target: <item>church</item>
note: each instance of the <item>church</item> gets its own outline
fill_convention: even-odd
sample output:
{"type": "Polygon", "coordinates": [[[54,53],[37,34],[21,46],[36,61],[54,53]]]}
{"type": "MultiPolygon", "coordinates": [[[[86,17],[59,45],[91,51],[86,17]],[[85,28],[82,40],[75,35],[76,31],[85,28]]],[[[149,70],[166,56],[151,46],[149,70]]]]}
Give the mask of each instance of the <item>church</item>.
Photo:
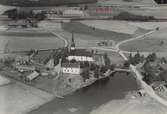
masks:
{"type": "Polygon", "coordinates": [[[94,61],[93,57],[93,53],[89,51],[88,51],[85,49],[76,49],[76,47],[73,35],[72,36],[71,46],[69,48],[69,55],[67,56],[67,60],[72,61],[70,60],[74,60],[78,62],[87,62],[85,61],[89,62],[93,62],[94,61]]]}
{"type": "Polygon", "coordinates": [[[84,66],[81,66],[81,63],[89,62],[93,62],[94,61],[93,54],[93,53],[84,49],[76,49],[76,47],[73,35],[72,34],[72,38],[71,45],[70,45],[68,50],[68,54],[66,58],[66,61],[61,63],[62,73],[71,74],[78,74],[78,75],[82,73],[86,68],[86,66],[82,67],[84,66]]]}

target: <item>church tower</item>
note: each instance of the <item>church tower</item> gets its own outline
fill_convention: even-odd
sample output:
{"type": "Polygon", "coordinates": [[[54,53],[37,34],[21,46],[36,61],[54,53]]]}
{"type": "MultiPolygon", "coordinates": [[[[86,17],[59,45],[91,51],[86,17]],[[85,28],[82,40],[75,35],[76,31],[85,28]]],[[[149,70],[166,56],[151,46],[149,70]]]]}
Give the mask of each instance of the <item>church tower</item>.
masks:
{"type": "Polygon", "coordinates": [[[70,49],[72,51],[76,49],[76,47],[74,39],[74,34],[72,32],[72,39],[70,49]]]}

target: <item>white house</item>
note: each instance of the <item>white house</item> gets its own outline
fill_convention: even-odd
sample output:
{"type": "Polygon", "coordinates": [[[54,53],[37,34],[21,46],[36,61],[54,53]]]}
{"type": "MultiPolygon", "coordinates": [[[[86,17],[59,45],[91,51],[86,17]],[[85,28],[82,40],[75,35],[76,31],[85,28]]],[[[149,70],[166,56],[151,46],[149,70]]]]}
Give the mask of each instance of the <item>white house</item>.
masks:
{"type": "Polygon", "coordinates": [[[61,69],[62,67],[62,72],[66,74],[78,74],[78,75],[82,73],[83,70],[80,68],[80,64],[78,63],[62,63],[61,69]]]}

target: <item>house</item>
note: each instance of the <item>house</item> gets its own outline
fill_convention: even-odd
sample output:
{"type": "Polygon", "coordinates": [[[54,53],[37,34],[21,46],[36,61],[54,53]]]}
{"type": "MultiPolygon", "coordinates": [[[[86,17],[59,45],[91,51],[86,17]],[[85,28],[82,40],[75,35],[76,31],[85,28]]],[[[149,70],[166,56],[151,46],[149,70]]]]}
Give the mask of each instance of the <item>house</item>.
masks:
{"type": "Polygon", "coordinates": [[[62,63],[61,65],[62,73],[69,74],[77,74],[78,75],[82,73],[83,71],[81,67],[80,68],[80,63],[62,63]]]}
{"type": "Polygon", "coordinates": [[[39,73],[35,71],[33,72],[27,76],[25,77],[30,81],[31,81],[38,77],[39,75],[39,73]]]}
{"type": "Polygon", "coordinates": [[[30,63],[31,61],[31,57],[29,56],[17,56],[15,59],[16,65],[25,65],[30,63]]]}
{"type": "Polygon", "coordinates": [[[15,69],[16,68],[19,72],[30,72],[35,71],[36,67],[35,69],[35,66],[32,66],[28,65],[30,66],[26,65],[16,65],[15,69]]]}

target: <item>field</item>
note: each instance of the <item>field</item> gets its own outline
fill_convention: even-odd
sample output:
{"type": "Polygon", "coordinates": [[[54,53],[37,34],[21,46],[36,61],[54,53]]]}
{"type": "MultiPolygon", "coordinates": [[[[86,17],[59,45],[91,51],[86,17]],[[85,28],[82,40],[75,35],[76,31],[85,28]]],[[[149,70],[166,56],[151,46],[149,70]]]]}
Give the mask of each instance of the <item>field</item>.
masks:
{"type": "Polygon", "coordinates": [[[104,30],[116,32],[121,33],[127,34],[131,34],[133,35],[138,28],[139,27],[128,24],[128,22],[124,21],[116,21],[108,20],[110,21],[98,20],[94,21],[90,20],[85,20],[87,21],[80,21],[81,23],[88,26],[93,27],[104,30]]]}
{"type": "Polygon", "coordinates": [[[154,33],[148,36],[143,39],[136,40],[131,42],[129,42],[125,44],[121,45],[121,49],[128,51],[136,51],[138,50],[142,52],[167,52],[167,40],[166,35],[167,29],[165,28],[163,29],[161,29],[161,30],[154,33]]]}
{"type": "Polygon", "coordinates": [[[59,48],[64,46],[64,42],[60,39],[50,33],[46,32],[47,31],[31,30],[26,31],[22,30],[10,30],[6,32],[0,32],[0,46],[1,46],[0,50],[3,54],[3,52],[22,51],[26,51],[32,49],[52,49],[59,48]]]}
{"type": "Polygon", "coordinates": [[[113,100],[101,106],[96,109],[95,109],[89,114],[166,114],[166,108],[162,105],[156,101],[148,97],[140,97],[142,98],[129,99],[117,100],[113,100]]]}
{"type": "Polygon", "coordinates": [[[28,113],[28,112],[37,108],[53,99],[53,95],[47,93],[42,91],[20,83],[19,82],[11,81],[11,83],[7,85],[1,86],[0,89],[0,114],[23,114],[28,113]]]}
{"type": "Polygon", "coordinates": [[[85,36],[90,36],[90,39],[93,35],[93,39],[96,38],[96,40],[104,40],[102,39],[108,40],[112,40],[119,41],[131,38],[134,35],[129,34],[114,32],[115,31],[104,30],[92,27],[90,27],[79,22],[70,22],[68,23],[63,23],[62,26],[63,29],[68,32],[73,32],[78,34],[87,35],[85,36]]]}
{"type": "Polygon", "coordinates": [[[158,27],[161,29],[167,28],[167,22],[128,22],[129,25],[139,27],[145,29],[154,29],[158,27]]]}

